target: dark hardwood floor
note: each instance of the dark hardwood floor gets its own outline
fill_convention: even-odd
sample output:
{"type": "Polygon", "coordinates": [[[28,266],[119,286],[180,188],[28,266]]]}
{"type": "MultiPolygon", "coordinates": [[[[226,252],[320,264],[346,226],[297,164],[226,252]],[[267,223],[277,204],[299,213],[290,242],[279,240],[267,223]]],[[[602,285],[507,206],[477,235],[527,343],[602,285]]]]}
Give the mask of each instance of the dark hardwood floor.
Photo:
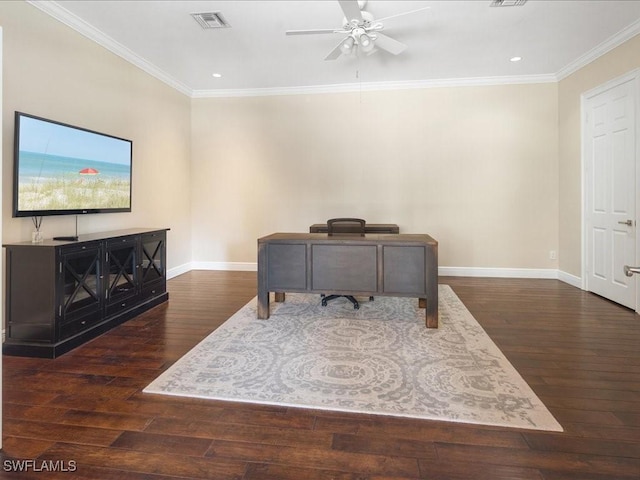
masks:
{"type": "Polygon", "coordinates": [[[256,294],[256,273],[192,271],[169,281],[170,303],[159,306],[55,360],[4,357],[3,388],[3,444],[1,478],[76,479],[290,479],[294,480],[489,479],[585,480],[640,479],[640,317],[629,310],[555,280],[443,278],[439,282],[449,284],[566,430],[562,433],[545,432],[212,401],[142,394],[143,388],[256,294]],[[30,466],[27,472],[11,473],[20,465],[30,466]],[[42,468],[74,471],[42,473],[42,468]],[[31,465],[16,461],[35,460],[31,465]]]}

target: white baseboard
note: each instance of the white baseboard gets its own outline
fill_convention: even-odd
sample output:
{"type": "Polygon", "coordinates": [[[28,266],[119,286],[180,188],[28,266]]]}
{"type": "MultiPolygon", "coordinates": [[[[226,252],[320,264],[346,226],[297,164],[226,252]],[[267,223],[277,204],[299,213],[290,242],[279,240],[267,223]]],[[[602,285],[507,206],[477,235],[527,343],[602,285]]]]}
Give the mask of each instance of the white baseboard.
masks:
{"type": "Polygon", "coordinates": [[[257,262],[192,262],[192,270],[218,270],[241,271],[257,271],[257,262]]]}
{"type": "Polygon", "coordinates": [[[167,279],[170,279],[185,273],[189,272],[189,271],[194,269],[191,263],[187,263],[177,267],[172,268],[167,270],[167,279]]]}
{"type": "Polygon", "coordinates": [[[582,278],[562,271],[558,271],[558,279],[568,284],[580,289],[583,289],[583,285],[582,278]]]}
{"type": "MultiPolygon", "coordinates": [[[[581,279],[570,274],[554,269],[534,269],[500,268],[460,267],[439,267],[438,272],[439,276],[456,276],[479,277],[514,278],[557,279],[581,289],[581,279]]],[[[257,262],[191,262],[168,272],[168,278],[184,273],[190,270],[216,270],[239,271],[257,271],[257,262]]]]}
{"type": "Polygon", "coordinates": [[[558,271],[554,269],[528,269],[506,268],[492,268],[470,267],[439,267],[438,272],[439,276],[454,276],[477,277],[512,278],[525,278],[548,279],[559,279],[558,271]]]}

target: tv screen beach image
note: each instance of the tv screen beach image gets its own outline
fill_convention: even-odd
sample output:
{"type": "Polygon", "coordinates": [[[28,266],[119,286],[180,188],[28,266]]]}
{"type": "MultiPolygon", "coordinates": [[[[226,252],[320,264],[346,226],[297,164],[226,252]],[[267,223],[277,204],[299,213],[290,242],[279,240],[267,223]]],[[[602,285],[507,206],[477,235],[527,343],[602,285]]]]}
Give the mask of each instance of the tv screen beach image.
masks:
{"type": "Polygon", "coordinates": [[[39,119],[23,116],[20,121],[17,181],[18,210],[24,211],[113,209],[131,209],[131,167],[132,149],[130,141],[39,119]]]}

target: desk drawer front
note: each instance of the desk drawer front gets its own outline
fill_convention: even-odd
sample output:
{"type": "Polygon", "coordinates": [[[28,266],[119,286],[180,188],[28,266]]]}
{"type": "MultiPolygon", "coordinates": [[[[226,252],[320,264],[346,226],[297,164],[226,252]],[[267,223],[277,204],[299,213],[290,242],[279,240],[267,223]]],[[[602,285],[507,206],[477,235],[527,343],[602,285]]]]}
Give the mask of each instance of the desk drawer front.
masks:
{"type": "Polygon", "coordinates": [[[287,291],[287,289],[300,290],[306,290],[306,244],[271,244],[268,248],[268,282],[269,288],[273,291],[287,291]]]}
{"type": "Polygon", "coordinates": [[[385,294],[418,295],[424,296],[426,290],[426,279],[425,248],[420,246],[413,247],[403,246],[385,246],[383,248],[383,268],[384,272],[383,279],[383,290],[385,294]]]}
{"type": "Polygon", "coordinates": [[[317,290],[352,292],[377,292],[377,247],[373,245],[323,245],[312,245],[312,290],[317,290]]]}

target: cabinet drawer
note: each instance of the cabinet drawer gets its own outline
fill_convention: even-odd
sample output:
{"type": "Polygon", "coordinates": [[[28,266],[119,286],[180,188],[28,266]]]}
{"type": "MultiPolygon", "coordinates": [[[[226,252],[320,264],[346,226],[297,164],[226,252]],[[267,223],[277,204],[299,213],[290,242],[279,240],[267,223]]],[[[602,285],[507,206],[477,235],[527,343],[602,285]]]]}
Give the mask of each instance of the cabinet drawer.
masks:
{"type": "Polygon", "coordinates": [[[102,246],[100,241],[87,241],[82,243],[66,245],[59,248],[59,252],[61,255],[65,255],[74,254],[98,249],[102,246]]]}
{"type": "Polygon", "coordinates": [[[99,323],[102,319],[99,317],[86,317],[70,322],[64,324],[60,326],[60,335],[59,340],[63,340],[74,335],[82,332],[90,328],[99,323]]]}
{"type": "Polygon", "coordinates": [[[132,245],[136,245],[139,237],[137,236],[123,236],[125,237],[120,237],[107,240],[107,245],[109,248],[114,247],[132,245]]]}
{"type": "Polygon", "coordinates": [[[113,316],[126,311],[132,308],[138,304],[138,296],[120,300],[109,304],[106,309],[106,313],[107,317],[113,316]]]}
{"type": "Polygon", "coordinates": [[[155,282],[154,284],[146,286],[142,289],[141,296],[142,299],[152,298],[161,294],[166,291],[166,284],[163,280],[162,282],[155,282]]]}

